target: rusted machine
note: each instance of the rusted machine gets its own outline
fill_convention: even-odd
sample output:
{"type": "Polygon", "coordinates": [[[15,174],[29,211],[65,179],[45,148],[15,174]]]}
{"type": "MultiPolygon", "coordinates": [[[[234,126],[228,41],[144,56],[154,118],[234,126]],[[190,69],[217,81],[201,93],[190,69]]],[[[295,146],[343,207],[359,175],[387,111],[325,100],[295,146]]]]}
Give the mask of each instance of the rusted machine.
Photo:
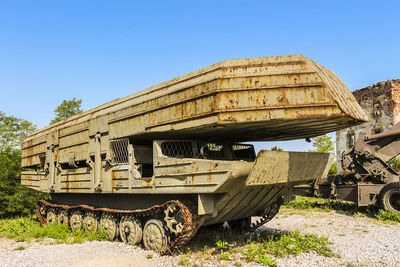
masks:
{"type": "Polygon", "coordinates": [[[390,129],[382,133],[371,135],[360,134],[360,135],[352,148],[342,155],[342,162],[343,174],[315,180],[313,187],[296,187],[292,190],[294,194],[346,200],[355,202],[359,206],[375,205],[394,212],[400,213],[400,177],[398,172],[392,168],[390,161],[400,154],[400,123],[397,123],[390,129]]]}
{"type": "Polygon", "coordinates": [[[194,235],[199,227],[229,221],[233,224],[249,226],[250,216],[261,216],[261,220],[250,227],[256,228],[273,217],[277,212],[284,196],[292,186],[326,176],[332,158],[330,154],[292,152],[260,151],[256,158],[253,146],[242,142],[256,140],[284,140],[312,137],[363,122],[367,118],[347,87],[332,72],[302,55],[227,60],[176,78],[123,98],[117,99],[37,131],[30,135],[22,144],[22,167],[29,169],[20,174],[22,185],[51,194],[52,202],[38,201],[37,214],[42,224],[57,221],[69,224],[73,231],[80,229],[93,230],[100,226],[105,229],[110,240],[120,237],[123,241],[133,244],[143,243],[147,249],[164,252],[184,244],[194,235]]]}

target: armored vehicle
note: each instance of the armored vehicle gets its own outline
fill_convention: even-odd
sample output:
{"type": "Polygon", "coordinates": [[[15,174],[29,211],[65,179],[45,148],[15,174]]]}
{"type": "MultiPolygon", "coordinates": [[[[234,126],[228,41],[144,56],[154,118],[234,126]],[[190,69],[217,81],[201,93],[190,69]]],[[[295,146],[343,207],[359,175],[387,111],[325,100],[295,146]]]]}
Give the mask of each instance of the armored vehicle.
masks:
{"type": "Polygon", "coordinates": [[[260,151],[256,157],[253,145],[245,142],[267,140],[287,140],[312,137],[363,122],[367,118],[349,90],[335,74],[308,58],[300,55],[228,60],[212,65],[133,94],[107,103],[32,133],[22,144],[22,167],[27,168],[21,175],[21,184],[39,191],[51,193],[51,201],[39,201],[37,208],[38,219],[43,223],[60,222],[69,224],[73,231],[83,228],[87,230],[105,229],[110,240],[120,237],[124,241],[134,245],[143,242],[145,248],[159,252],[166,252],[187,242],[201,225],[209,225],[228,221],[235,225],[249,226],[250,216],[261,216],[261,220],[252,225],[252,230],[271,219],[277,212],[284,196],[292,186],[326,176],[333,157],[329,154],[293,152],[260,151]]]}

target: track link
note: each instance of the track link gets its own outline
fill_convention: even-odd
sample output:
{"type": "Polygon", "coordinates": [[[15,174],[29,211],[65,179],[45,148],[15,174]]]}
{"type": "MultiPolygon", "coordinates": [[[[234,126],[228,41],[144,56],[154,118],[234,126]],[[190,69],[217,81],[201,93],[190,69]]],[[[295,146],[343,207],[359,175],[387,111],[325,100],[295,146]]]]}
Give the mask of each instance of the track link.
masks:
{"type": "Polygon", "coordinates": [[[274,203],[267,208],[264,215],[259,218],[256,222],[251,224],[249,232],[251,233],[255,232],[258,228],[266,223],[275,217],[275,216],[279,211],[281,205],[283,201],[280,199],[274,203]]]}
{"type": "Polygon", "coordinates": [[[158,219],[162,219],[164,215],[164,211],[169,204],[173,203],[177,205],[181,208],[183,214],[184,222],[183,230],[177,234],[170,231],[170,241],[166,250],[161,254],[171,254],[176,250],[180,248],[184,245],[194,236],[201,225],[200,216],[198,215],[196,206],[191,203],[186,203],[176,200],[171,200],[159,205],[155,205],[146,209],[128,210],[124,210],[105,208],[97,208],[86,205],[68,206],[70,205],[57,204],[44,200],[38,200],[36,208],[36,214],[41,224],[47,224],[46,213],[49,208],[53,208],[70,212],[74,210],[80,210],[84,212],[91,211],[101,213],[105,212],[113,214],[119,218],[124,215],[131,215],[143,221],[156,218],[158,219]]]}

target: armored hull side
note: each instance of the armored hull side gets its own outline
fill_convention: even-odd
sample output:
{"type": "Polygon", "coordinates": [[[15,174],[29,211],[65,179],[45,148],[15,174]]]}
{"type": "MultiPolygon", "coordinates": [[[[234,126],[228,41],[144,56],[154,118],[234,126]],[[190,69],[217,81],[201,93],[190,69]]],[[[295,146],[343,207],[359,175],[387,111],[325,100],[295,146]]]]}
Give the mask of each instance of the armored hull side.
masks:
{"type": "Polygon", "coordinates": [[[216,168],[208,173],[203,169],[195,167],[198,171],[189,173],[176,168],[177,165],[184,165],[186,160],[180,159],[173,164],[165,165],[163,171],[157,174],[155,180],[156,186],[140,192],[135,189],[122,189],[113,194],[93,194],[88,190],[86,194],[79,194],[77,190],[57,190],[58,193],[52,194],[52,199],[55,203],[66,204],[71,206],[86,205],[94,207],[104,207],[121,210],[147,209],[153,206],[162,204],[172,199],[184,202],[198,203],[198,215],[204,215],[203,223],[205,225],[237,220],[254,216],[260,216],[265,214],[265,209],[287,194],[293,185],[306,183],[327,175],[329,168],[333,160],[333,154],[301,152],[260,151],[255,162],[221,161],[208,161],[206,165],[220,165],[220,169],[216,168]],[[203,183],[208,179],[208,184],[203,183]],[[218,172],[220,176],[216,177],[218,172]]]}

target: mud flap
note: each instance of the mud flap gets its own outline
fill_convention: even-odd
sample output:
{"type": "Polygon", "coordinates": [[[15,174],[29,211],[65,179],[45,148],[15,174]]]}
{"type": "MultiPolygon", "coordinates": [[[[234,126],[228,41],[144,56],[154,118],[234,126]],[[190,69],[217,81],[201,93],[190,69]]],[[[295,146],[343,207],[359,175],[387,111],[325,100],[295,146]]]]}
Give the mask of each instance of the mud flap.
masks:
{"type": "Polygon", "coordinates": [[[310,182],[313,180],[326,177],[334,158],[334,154],[330,153],[302,152],[291,152],[273,151],[261,150],[258,154],[254,165],[246,181],[246,186],[269,185],[287,183],[303,183],[310,182]]]}

